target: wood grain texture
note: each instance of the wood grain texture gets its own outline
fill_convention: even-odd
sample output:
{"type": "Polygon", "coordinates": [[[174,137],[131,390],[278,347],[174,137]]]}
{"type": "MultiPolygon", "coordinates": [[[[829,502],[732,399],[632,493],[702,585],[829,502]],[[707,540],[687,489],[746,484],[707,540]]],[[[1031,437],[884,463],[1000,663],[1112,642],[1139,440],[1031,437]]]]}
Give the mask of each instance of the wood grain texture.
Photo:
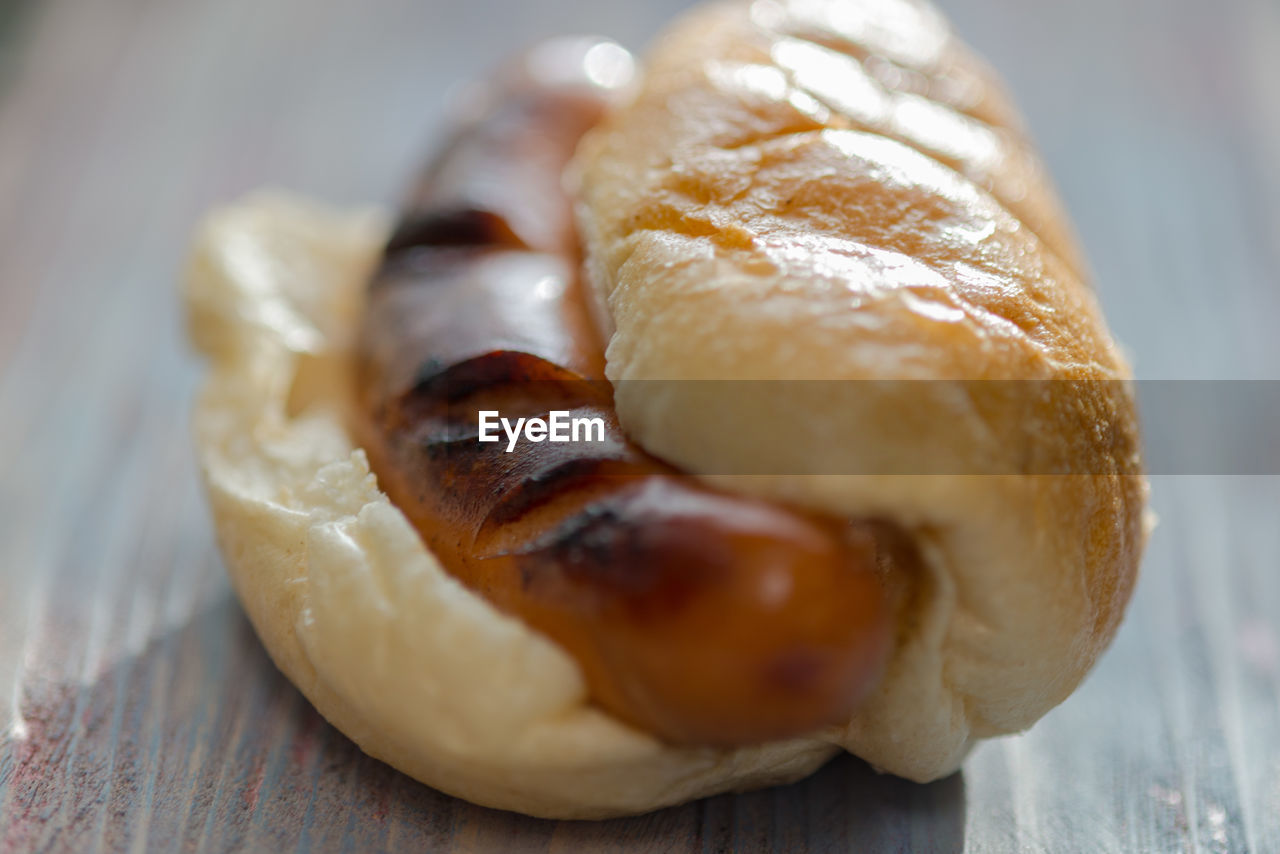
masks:
{"type": "MultiPolygon", "coordinates": [[[[599,31],[639,46],[680,4],[539,0],[523,3],[422,0],[43,0],[17,15],[4,8],[0,78],[0,851],[752,850],[1280,852],[1280,477],[1157,476],[1153,501],[1161,517],[1132,609],[1116,644],[1080,691],[1027,734],[980,747],[959,775],[926,787],[881,777],[849,757],[794,786],[694,803],[631,820],[551,823],[479,808],[434,792],[366,757],[321,720],[269,663],[229,592],[197,488],[186,421],[200,367],[184,347],[175,284],[190,230],[203,210],[262,184],[282,185],[344,204],[393,200],[440,123],[450,90],[526,40],[559,31],[599,31]]],[[[1144,378],[1280,380],[1280,156],[1280,8],[1273,1],[943,0],[952,20],[1009,80],[1077,221],[1113,325],[1144,378]]],[[[1279,423],[1258,432],[1251,453],[1274,455],[1279,423]]]]}

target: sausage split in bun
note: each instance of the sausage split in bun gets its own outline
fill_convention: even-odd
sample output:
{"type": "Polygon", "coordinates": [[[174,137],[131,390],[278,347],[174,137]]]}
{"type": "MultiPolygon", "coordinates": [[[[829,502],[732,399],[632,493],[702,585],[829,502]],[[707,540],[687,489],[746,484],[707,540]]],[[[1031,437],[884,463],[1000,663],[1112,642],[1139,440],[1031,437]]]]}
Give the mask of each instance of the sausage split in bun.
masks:
{"type": "Polygon", "coordinates": [[[976,740],[1026,729],[1073,690],[1116,633],[1146,538],[1146,496],[1129,368],[1108,332],[1069,227],[1026,134],[992,74],[921,0],[732,0],[695,9],[666,31],[636,73],[625,49],[603,39],[567,38],[542,43],[467,93],[465,117],[422,175],[394,223],[375,211],[345,212],[264,194],[210,216],[194,249],[186,290],[194,339],[213,365],[195,412],[197,444],[222,551],[238,596],[274,661],[329,720],[372,755],[437,788],[482,804],[555,818],[638,813],[705,795],[799,779],[844,749],[885,771],[923,782],[954,772],[976,740]]]}

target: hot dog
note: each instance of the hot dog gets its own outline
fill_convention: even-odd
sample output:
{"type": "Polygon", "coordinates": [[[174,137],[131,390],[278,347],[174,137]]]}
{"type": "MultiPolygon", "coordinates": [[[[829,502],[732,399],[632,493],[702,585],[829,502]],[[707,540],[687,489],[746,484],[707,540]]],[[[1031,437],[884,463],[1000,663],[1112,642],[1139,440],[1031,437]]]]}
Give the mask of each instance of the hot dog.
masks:
{"type": "Polygon", "coordinates": [[[607,108],[612,90],[594,83],[583,60],[600,42],[576,40],[539,47],[539,70],[522,64],[495,79],[488,112],[462,129],[430,164],[388,244],[371,286],[358,340],[356,433],[383,488],[455,577],[564,646],[580,664],[594,700],[616,716],[674,743],[729,745],[787,737],[846,720],[877,679],[890,649],[890,626],[875,528],[711,490],[629,443],[618,424],[603,367],[602,347],[584,308],[571,210],[559,177],[577,142],[607,108]],[[481,444],[477,426],[481,410],[528,417],[562,411],[603,422],[603,442],[481,444]]]}
{"type": "Polygon", "coordinates": [[[195,411],[196,443],[221,550],[238,597],[274,662],[324,716],[369,754],[440,790],[485,805],[563,819],[633,814],[700,797],[800,779],[843,748],[886,772],[923,782],[954,773],[977,741],[1027,729],[1078,685],[1114,637],[1135,581],[1150,521],[1130,369],[1109,331],[1047,177],[996,81],[924,0],[727,0],[689,11],[653,44],[634,98],[606,111],[608,58],[626,54],[597,41],[540,48],[467,102],[471,115],[417,186],[394,233],[382,215],[266,193],[212,214],[199,233],[186,281],[192,335],[212,366],[195,411]],[[515,420],[558,413],[599,420],[598,442],[480,442],[482,410],[515,420]]]}

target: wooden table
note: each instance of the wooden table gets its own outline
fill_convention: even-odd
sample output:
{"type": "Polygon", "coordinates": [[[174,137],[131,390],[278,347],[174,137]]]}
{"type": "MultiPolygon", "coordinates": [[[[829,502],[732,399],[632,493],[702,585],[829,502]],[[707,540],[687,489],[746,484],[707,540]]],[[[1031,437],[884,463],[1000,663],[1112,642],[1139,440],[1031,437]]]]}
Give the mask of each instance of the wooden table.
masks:
{"type": "MultiPolygon", "coordinates": [[[[573,29],[605,32],[638,46],[673,12],[678,2],[373,0],[48,0],[0,7],[0,529],[0,851],[230,850],[657,850],[1280,851],[1280,616],[1280,421],[1254,421],[1253,446],[1225,439],[1263,474],[1156,474],[1154,501],[1161,518],[1130,615],[1115,645],[1081,690],[1028,734],[979,747],[960,774],[926,787],[879,776],[847,757],[796,786],[709,800],[626,821],[559,824],[478,808],[434,792],[366,757],[318,717],[268,661],[229,592],[198,490],[188,435],[188,409],[201,367],[184,347],[176,285],[189,232],[203,210],[262,184],[281,185],[344,204],[391,201],[438,125],[450,88],[534,36],[573,29]]],[[[1010,80],[1079,226],[1113,324],[1144,378],[1276,380],[1280,359],[1280,6],[1273,0],[1034,0],[946,0],[955,23],[1010,80]]],[[[1146,424],[1154,436],[1181,418],[1146,424]]]]}

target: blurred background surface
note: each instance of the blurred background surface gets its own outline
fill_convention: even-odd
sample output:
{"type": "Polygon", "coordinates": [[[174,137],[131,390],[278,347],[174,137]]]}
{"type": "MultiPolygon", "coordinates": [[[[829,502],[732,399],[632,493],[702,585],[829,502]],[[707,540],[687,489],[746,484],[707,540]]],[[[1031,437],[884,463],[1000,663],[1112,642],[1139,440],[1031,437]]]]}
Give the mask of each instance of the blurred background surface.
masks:
{"type": "MultiPolygon", "coordinates": [[[[514,49],[544,34],[599,31],[639,49],[683,2],[363,0],[0,0],[0,851],[313,849],[358,851],[453,846],[468,850],[696,849],[1022,851],[1280,851],[1280,478],[1272,476],[1156,476],[1153,501],[1161,519],[1130,614],[1115,645],[1080,691],[1026,735],[980,746],[959,775],[926,787],[881,777],[847,757],[797,786],[716,798],[630,820],[593,824],[544,822],[478,808],[431,791],[366,757],[323,721],[272,667],[231,597],[197,487],[187,417],[200,366],[184,346],[176,287],[190,233],[204,211],[267,184],[346,204],[391,204],[442,124],[451,92],[514,49]]],[[[1280,5],[1273,0],[941,0],[957,29],[1001,72],[1020,104],[1085,243],[1112,326],[1144,379],[1278,380],[1280,368],[1280,5]]],[[[1249,454],[1275,455],[1280,423],[1255,429],[1249,454]]]]}

